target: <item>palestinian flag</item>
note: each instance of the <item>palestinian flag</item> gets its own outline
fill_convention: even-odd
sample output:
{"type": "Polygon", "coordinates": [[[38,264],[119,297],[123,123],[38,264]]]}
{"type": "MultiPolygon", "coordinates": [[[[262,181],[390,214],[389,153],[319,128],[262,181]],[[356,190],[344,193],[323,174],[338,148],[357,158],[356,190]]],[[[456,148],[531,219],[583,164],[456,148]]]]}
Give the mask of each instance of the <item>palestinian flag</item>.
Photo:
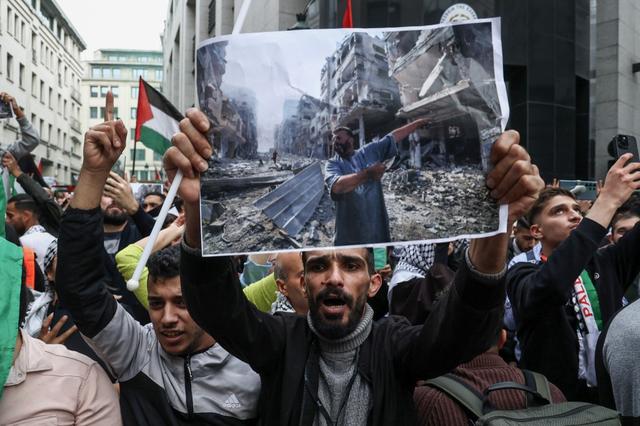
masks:
{"type": "Polygon", "coordinates": [[[171,139],[173,135],[179,131],[179,123],[184,117],[163,95],[141,78],[139,80],[139,88],[135,140],[140,141],[147,147],[161,155],[171,146],[171,139]]]}

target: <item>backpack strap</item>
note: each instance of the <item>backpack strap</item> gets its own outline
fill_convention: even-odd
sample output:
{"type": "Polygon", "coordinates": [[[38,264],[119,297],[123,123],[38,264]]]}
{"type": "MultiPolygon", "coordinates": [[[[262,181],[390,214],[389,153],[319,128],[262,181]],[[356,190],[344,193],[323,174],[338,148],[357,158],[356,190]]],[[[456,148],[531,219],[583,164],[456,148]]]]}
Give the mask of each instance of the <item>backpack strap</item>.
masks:
{"type": "Polygon", "coordinates": [[[426,384],[443,392],[465,409],[472,416],[474,421],[483,415],[483,398],[481,393],[461,379],[452,374],[445,374],[445,375],[428,380],[426,384]]]}
{"type": "MultiPolygon", "coordinates": [[[[544,375],[526,369],[522,369],[523,374],[525,379],[525,385],[535,390],[551,404],[552,400],[550,388],[549,383],[547,379],[544,375]]],[[[529,394],[527,395],[528,400],[527,402],[529,406],[529,404],[531,395],[529,394]]]]}

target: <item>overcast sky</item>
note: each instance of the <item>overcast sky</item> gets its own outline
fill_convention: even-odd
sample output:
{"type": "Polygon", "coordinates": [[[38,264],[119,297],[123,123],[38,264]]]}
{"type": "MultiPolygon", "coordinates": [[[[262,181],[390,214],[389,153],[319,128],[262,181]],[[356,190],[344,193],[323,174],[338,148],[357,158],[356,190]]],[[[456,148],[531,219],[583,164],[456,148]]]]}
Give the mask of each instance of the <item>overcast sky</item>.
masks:
{"type": "Polygon", "coordinates": [[[168,11],[168,0],[56,0],[73,25],[87,44],[87,49],[83,54],[83,58],[92,56],[93,51],[104,48],[148,49],[161,50],[160,35],[163,31],[165,18],[168,11]]]}
{"type": "MultiPolygon", "coordinates": [[[[332,55],[349,30],[336,29],[319,31],[285,32],[241,34],[234,39],[230,39],[226,51],[226,68],[222,83],[222,91],[230,87],[241,87],[251,90],[256,96],[257,103],[256,114],[259,137],[258,151],[267,152],[274,144],[273,136],[276,125],[282,123],[284,102],[288,99],[299,100],[303,93],[320,99],[321,70],[328,56],[332,55]]],[[[370,30],[369,35],[381,37],[381,31],[370,30]]]]}

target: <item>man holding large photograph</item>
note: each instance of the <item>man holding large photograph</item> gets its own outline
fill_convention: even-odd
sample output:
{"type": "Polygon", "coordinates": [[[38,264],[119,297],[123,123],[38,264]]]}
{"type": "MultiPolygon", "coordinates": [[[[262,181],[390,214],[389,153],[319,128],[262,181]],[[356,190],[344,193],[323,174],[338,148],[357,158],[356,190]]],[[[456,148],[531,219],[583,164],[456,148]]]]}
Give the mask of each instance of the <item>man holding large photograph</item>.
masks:
{"type": "Polygon", "coordinates": [[[325,182],[336,207],[335,232],[334,240],[335,246],[391,242],[389,222],[382,189],[381,179],[385,171],[384,161],[393,158],[398,152],[397,144],[426,123],[423,117],[393,131],[378,141],[367,144],[356,150],[354,134],[348,127],[338,127],[333,132],[333,144],[335,155],[327,163],[325,169],[325,182]]]}
{"type": "MultiPolygon", "coordinates": [[[[504,299],[504,282],[508,236],[504,234],[473,241],[451,288],[441,299],[423,326],[412,326],[405,320],[393,316],[373,323],[367,298],[375,295],[381,284],[381,277],[373,270],[371,250],[364,248],[309,251],[303,255],[304,282],[309,303],[309,313],[306,317],[288,314],[272,316],[258,311],[242,293],[231,257],[203,257],[201,251],[199,195],[200,191],[199,174],[208,168],[206,160],[213,154],[206,135],[210,123],[204,114],[194,109],[188,111],[164,158],[165,169],[171,181],[180,169],[184,176],[178,191],[185,204],[186,226],[182,247],[181,271],[183,294],[192,317],[228,351],[248,363],[262,378],[260,402],[262,423],[271,425],[300,424],[349,424],[416,424],[412,396],[416,380],[438,376],[487,349],[486,344],[498,323],[504,299]]],[[[543,184],[526,151],[518,145],[519,135],[515,132],[507,132],[494,144],[491,159],[495,167],[487,178],[495,198],[509,204],[511,219],[521,216],[532,204],[543,184]]]]}

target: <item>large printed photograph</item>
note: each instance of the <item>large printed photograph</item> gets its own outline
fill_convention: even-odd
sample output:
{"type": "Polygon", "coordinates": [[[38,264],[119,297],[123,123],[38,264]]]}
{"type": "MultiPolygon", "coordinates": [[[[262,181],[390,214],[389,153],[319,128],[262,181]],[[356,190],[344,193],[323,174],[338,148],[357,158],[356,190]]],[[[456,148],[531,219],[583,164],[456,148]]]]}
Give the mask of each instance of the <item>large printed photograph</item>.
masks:
{"type": "Polygon", "coordinates": [[[320,247],[442,241],[490,234],[506,229],[506,211],[489,198],[485,182],[491,146],[506,124],[509,111],[503,79],[499,19],[492,19],[449,25],[395,29],[340,29],[248,34],[215,38],[202,43],[197,50],[196,89],[200,108],[208,115],[211,125],[210,140],[216,152],[201,179],[202,246],[204,255],[236,254],[320,247]]]}

